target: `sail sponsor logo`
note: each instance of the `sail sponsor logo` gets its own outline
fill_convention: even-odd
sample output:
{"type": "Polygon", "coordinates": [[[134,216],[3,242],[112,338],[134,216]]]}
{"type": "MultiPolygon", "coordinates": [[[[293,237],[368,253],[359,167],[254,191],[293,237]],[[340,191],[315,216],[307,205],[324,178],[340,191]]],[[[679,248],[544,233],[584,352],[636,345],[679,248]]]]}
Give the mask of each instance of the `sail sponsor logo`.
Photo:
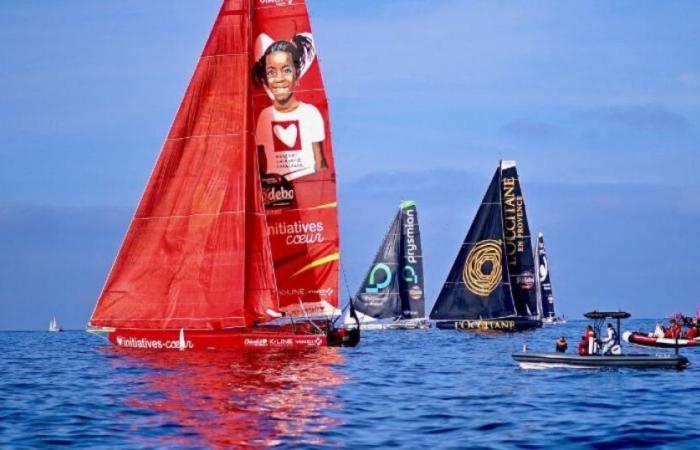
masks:
{"type": "Polygon", "coordinates": [[[287,6],[292,5],[294,0],[258,0],[260,6],[287,6]]]}
{"type": "Polygon", "coordinates": [[[261,185],[262,185],[265,208],[272,209],[283,207],[288,207],[293,205],[295,196],[295,191],[290,181],[286,180],[283,176],[276,174],[265,174],[261,176],[261,185]]]}
{"type": "Polygon", "coordinates": [[[476,243],[469,253],[462,272],[463,281],[469,291],[479,296],[485,297],[489,295],[498,287],[501,282],[502,274],[502,244],[500,240],[484,240],[476,243]]]}
{"type": "Polygon", "coordinates": [[[492,320],[488,321],[480,320],[467,320],[455,322],[455,328],[458,329],[481,330],[515,330],[515,322],[506,320],[492,320]]]}
{"type": "Polygon", "coordinates": [[[309,289],[308,292],[309,295],[316,295],[321,298],[327,298],[332,296],[334,292],[334,288],[321,288],[317,289],[309,289]]]}
{"type": "Polygon", "coordinates": [[[540,282],[544,282],[546,279],[548,275],[548,262],[545,254],[540,254],[539,274],[539,278],[540,282]]]}
{"type": "Polygon", "coordinates": [[[415,217],[416,211],[413,207],[406,210],[406,219],[404,225],[404,231],[406,238],[406,252],[405,257],[408,262],[413,264],[417,263],[417,254],[418,247],[415,236],[415,231],[416,219],[415,217]]]}
{"type": "Polygon", "coordinates": [[[420,286],[416,285],[410,288],[408,292],[409,292],[409,296],[411,300],[418,301],[422,299],[423,297],[423,291],[420,286]]]}
{"type": "Polygon", "coordinates": [[[525,240],[524,201],[523,197],[515,194],[517,178],[511,177],[502,179],[503,218],[504,234],[509,265],[517,265],[517,254],[525,252],[525,240]]]}
{"type": "MultiPolygon", "coordinates": [[[[296,295],[294,296],[297,302],[281,307],[280,310],[284,312],[289,317],[307,317],[312,316],[316,317],[323,316],[330,316],[338,314],[336,308],[331,303],[331,302],[335,303],[335,299],[330,298],[333,294],[334,290],[330,289],[325,289],[321,292],[328,293],[325,299],[321,298],[320,300],[308,301],[308,299],[304,300],[303,306],[297,301],[303,297],[296,295]]],[[[281,291],[279,296],[285,296],[281,291]]]]}
{"type": "Polygon", "coordinates": [[[299,131],[299,123],[297,119],[292,121],[271,121],[274,146],[274,152],[298,151],[302,151],[302,146],[299,131]]]}
{"type": "Polygon", "coordinates": [[[403,271],[403,277],[404,281],[411,283],[416,283],[416,285],[419,281],[418,275],[413,267],[409,265],[403,267],[402,273],[403,271]]]}
{"type": "MultiPolygon", "coordinates": [[[[180,349],[180,340],[163,340],[131,337],[125,338],[121,336],[116,336],[116,342],[118,346],[126,348],[151,349],[161,350],[162,349],[180,349]]],[[[194,345],[191,340],[186,340],[184,348],[193,349],[194,345]]]]}
{"type": "Polygon", "coordinates": [[[291,223],[281,222],[268,226],[270,236],[284,236],[286,245],[305,245],[318,243],[326,241],[323,233],[324,229],[324,225],[322,221],[312,222],[306,222],[299,220],[291,223]]]}
{"type": "Polygon", "coordinates": [[[388,265],[384,263],[376,263],[370,271],[367,284],[369,285],[365,289],[365,293],[377,293],[389,286],[392,281],[392,272],[388,265]]]}
{"type": "Polygon", "coordinates": [[[524,271],[516,276],[517,283],[520,288],[524,290],[530,290],[534,287],[535,283],[535,278],[533,273],[529,271],[524,271]]]}
{"type": "Polygon", "coordinates": [[[278,291],[280,296],[295,296],[299,297],[304,296],[306,292],[304,288],[293,288],[291,289],[279,289],[278,291]]]}
{"type": "Polygon", "coordinates": [[[361,300],[365,307],[370,308],[379,308],[384,309],[387,304],[387,300],[395,297],[399,294],[390,292],[372,293],[367,293],[363,292],[358,294],[359,299],[361,300]]]}

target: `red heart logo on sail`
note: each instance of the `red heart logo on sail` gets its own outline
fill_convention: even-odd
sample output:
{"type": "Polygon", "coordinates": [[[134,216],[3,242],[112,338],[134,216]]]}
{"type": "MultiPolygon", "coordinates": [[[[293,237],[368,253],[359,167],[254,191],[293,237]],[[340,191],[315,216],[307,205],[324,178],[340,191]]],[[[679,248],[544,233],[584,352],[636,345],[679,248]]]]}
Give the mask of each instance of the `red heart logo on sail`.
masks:
{"type": "Polygon", "coordinates": [[[296,123],[290,123],[286,128],[282,125],[278,124],[273,127],[273,132],[277,138],[289,148],[292,149],[296,142],[297,142],[298,130],[296,123]]]}

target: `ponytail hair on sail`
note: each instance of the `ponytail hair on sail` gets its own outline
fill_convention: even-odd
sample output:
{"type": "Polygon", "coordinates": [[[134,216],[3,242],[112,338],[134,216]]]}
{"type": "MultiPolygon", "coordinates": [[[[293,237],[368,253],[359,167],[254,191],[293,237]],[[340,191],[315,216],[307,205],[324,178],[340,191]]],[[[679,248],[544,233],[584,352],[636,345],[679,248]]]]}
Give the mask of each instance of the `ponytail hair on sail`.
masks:
{"type": "Polygon", "coordinates": [[[289,53],[295,68],[297,79],[303,75],[313,61],[315,54],[315,50],[312,39],[310,34],[306,33],[294,35],[291,41],[280,40],[274,42],[268,46],[253,67],[252,74],[253,82],[258,86],[266,86],[266,57],[271,53],[280,51],[289,53]]]}

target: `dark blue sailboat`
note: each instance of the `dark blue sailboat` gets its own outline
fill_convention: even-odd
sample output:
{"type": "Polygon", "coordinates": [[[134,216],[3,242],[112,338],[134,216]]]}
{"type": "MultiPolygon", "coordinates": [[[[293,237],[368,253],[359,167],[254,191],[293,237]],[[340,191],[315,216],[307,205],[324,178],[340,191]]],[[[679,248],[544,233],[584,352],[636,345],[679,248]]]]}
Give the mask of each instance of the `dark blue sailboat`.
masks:
{"type": "MultiPolygon", "coordinates": [[[[405,329],[428,328],[429,324],[425,318],[425,309],[422,252],[417,210],[414,201],[403,201],[387,232],[377,253],[355,297],[351,301],[362,330],[379,329],[405,329]]],[[[354,320],[347,316],[344,321],[349,328],[355,325],[354,320]]]]}
{"type": "Polygon", "coordinates": [[[537,261],[536,288],[538,310],[538,314],[544,325],[564,324],[567,321],[562,317],[556,317],[554,307],[554,298],[552,288],[548,257],[545,248],[543,234],[539,232],[535,250],[535,260],[537,261]]]}
{"type": "Polygon", "coordinates": [[[535,289],[535,268],[530,233],[515,161],[501,161],[498,166],[470,228],[433,308],[430,316],[438,328],[447,329],[517,331],[539,327],[537,297],[535,289]]]}

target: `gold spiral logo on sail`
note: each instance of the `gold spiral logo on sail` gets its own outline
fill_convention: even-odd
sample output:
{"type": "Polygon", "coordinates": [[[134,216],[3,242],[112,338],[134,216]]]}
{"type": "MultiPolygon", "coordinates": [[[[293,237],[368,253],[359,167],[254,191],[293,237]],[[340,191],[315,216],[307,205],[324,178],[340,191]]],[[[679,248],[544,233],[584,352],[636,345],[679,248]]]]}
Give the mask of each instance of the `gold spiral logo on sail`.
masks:
{"type": "Polygon", "coordinates": [[[501,241],[495,240],[484,240],[478,242],[470,251],[463,269],[463,280],[467,288],[476,295],[483,296],[489,296],[501,282],[502,274],[502,250],[501,241]]]}

